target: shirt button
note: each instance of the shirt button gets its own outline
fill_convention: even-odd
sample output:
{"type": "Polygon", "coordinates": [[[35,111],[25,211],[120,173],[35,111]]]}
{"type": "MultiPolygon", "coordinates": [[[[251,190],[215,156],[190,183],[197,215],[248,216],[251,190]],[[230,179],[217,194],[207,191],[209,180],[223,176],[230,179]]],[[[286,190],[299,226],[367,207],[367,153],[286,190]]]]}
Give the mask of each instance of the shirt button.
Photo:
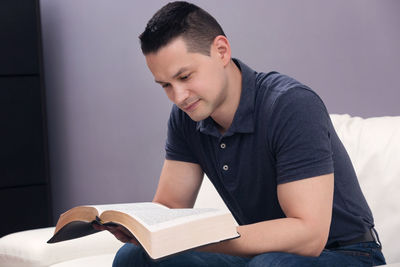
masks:
{"type": "Polygon", "coordinates": [[[221,143],[220,145],[221,149],[225,149],[226,148],[226,144],[225,143],[221,143]]]}
{"type": "Polygon", "coordinates": [[[228,165],[224,165],[223,168],[224,171],[227,171],[229,169],[228,165]]]}

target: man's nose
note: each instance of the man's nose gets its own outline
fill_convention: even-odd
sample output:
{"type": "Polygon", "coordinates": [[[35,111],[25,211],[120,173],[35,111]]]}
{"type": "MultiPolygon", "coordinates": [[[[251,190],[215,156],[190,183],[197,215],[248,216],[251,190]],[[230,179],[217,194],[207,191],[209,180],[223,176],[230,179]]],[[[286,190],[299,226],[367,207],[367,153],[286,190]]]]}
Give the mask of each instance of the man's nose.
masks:
{"type": "Polygon", "coordinates": [[[174,99],[175,97],[174,102],[179,105],[180,104],[182,104],[189,96],[189,90],[188,90],[183,86],[175,86],[174,99]]]}

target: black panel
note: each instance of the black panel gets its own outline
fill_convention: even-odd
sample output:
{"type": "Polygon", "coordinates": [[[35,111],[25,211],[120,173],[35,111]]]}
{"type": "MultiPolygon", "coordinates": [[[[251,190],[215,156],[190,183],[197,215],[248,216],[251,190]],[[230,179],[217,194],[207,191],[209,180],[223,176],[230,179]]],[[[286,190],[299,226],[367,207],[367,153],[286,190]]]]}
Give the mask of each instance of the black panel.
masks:
{"type": "Polygon", "coordinates": [[[17,231],[48,226],[52,223],[51,213],[50,184],[48,172],[48,166],[46,117],[44,102],[45,98],[41,60],[39,0],[0,0],[0,207],[2,214],[0,222],[0,236],[17,231]]]}
{"type": "Polygon", "coordinates": [[[0,0],[0,75],[31,74],[35,74],[39,73],[38,46],[37,4],[37,1],[31,0],[0,0]]]}
{"type": "Polygon", "coordinates": [[[49,200],[47,199],[48,193],[47,186],[33,186],[29,187],[0,189],[0,198],[1,212],[2,214],[0,222],[0,237],[9,233],[30,229],[50,226],[51,222],[50,217],[48,212],[49,208],[49,200]]]}
{"type": "Polygon", "coordinates": [[[45,161],[44,148],[40,87],[39,77],[33,76],[20,76],[18,77],[0,77],[0,123],[1,127],[0,136],[0,187],[6,187],[23,185],[42,184],[46,182],[45,170],[44,159],[45,161]]]}

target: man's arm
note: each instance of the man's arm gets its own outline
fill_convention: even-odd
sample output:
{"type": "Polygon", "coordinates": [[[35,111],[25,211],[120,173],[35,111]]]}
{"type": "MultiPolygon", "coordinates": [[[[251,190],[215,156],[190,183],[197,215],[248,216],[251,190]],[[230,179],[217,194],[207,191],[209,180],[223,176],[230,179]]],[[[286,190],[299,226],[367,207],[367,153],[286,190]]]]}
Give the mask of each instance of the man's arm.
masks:
{"type": "Polygon", "coordinates": [[[328,238],[332,213],[334,178],[333,174],[319,176],[278,185],[278,200],[287,218],[265,221],[248,225],[239,226],[238,231],[242,236],[239,238],[207,246],[198,250],[210,251],[243,256],[252,256],[263,253],[275,251],[276,252],[287,252],[307,256],[319,256],[323,249],[328,238]]]}
{"type": "Polygon", "coordinates": [[[179,161],[165,160],[160,177],[159,183],[153,201],[164,205],[170,208],[191,208],[193,207],[202,182],[204,174],[200,166],[197,164],[179,161]]]}

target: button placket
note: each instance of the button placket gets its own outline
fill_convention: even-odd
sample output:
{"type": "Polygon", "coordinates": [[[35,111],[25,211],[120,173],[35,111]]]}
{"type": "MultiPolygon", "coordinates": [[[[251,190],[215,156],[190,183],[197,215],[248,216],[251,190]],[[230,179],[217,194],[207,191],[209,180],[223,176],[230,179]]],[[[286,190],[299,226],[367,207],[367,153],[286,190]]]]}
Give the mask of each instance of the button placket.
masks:
{"type": "MultiPolygon", "coordinates": [[[[226,149],[227,146],[225,142],[221,141],[220,144],[220,148],[222,151],[226,149]]],[[[229,170],[229,165],[225,163],[222,167],[223,172],[225,172],[229,170]]],[[[220,152],[223,153],[225,156],[222,157],[225,158],[226,156],[226,155],[227,151],[223,151],[225,152],[220,152]]]]}

